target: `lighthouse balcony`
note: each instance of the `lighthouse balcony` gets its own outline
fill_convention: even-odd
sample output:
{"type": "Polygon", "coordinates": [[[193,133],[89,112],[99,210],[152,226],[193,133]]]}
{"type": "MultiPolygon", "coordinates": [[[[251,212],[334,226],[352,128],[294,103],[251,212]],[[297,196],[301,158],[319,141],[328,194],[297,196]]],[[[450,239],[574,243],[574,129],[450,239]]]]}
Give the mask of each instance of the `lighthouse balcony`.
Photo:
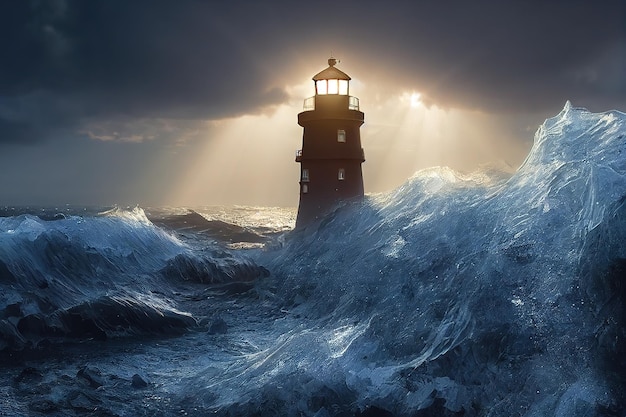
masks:
{"type": "Polygon", "coordinates": [[[310,97],[304,100],[303,110],[306,111],[311,111],[315,109],[315,97],[310,97]]]}
{"type": "Polygon", "coordinates": [[[349,110],[353,110],[360,111],[359,103],[359,99],[358,98],[353,96],[349,96],[348,99],[349,99],[348,108],[349,110]]]}
{"type": "MultiPolygon", "coordinates": [[[[353,110],[360,111],[359,102],[359,98],[352,96],[347,96],[347,110],[353,110]]],[[[304,100],[303,111],[312,111],[316,109],[316,97],[318,96],[314,96],[308,98],[304,100]]]]}

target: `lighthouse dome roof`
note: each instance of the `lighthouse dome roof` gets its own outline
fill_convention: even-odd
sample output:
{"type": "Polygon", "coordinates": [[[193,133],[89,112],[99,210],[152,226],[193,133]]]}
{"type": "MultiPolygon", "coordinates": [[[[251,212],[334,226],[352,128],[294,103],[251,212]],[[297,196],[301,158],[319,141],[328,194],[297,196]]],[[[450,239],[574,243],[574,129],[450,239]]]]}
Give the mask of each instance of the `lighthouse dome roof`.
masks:
{"type": "Polygon", "coordinates": [[[317,74],[312,78],[315,81],[328,79],[351,80],[351,77],[342,71],[338,69],[334,66],[337,62],[337,60],[333,58],[328,59],[329,67],[325,69],[317,74]]]}

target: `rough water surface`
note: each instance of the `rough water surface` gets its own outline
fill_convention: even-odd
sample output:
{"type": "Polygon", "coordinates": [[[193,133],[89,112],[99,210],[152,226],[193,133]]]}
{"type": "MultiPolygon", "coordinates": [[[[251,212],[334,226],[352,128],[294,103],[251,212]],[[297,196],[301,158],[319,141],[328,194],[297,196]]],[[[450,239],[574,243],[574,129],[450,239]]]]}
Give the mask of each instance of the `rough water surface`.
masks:
{"type": "Polygon", "coordinates": [[[464,176],[442,167],[421,171],[396,190],[342,206],[321,221],[298,231],[288,231],[294,213],[279,209],[223,209],[172,210],[46,211],[5,208],[0,223],[0,362],[2,369],[0,415],[92,415],[363,416],[626,416],[626,308],[626,115],[617,111],[595,114],[567,104],[561,113],[545,122],[536,133],[533,149],[520,169],[510,177],[487,173],[464,176]]]}

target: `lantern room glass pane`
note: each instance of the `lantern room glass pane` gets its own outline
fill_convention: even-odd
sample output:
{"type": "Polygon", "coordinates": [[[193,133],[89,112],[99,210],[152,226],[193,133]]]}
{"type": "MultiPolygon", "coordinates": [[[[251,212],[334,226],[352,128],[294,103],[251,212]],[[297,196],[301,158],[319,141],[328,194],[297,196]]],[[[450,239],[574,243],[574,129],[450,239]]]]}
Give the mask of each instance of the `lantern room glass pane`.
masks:
{"type": "Polygon", "coordinates": [[[328,80],[328,94],[338,94],[338,80],[336,79],[332,79],[328,80]]]}
{"type": "Polygon", "coordinates": [[[348,80],[339,80],[339,94],[342,95],[347,95],[348,93],[348,80]]]}
{"type": "Polygon", "coordinates": [[[325,80],[320,80],[316,81],[316,90],[318,95],[323,95],[327,94],[327,81],[325,80]]]}

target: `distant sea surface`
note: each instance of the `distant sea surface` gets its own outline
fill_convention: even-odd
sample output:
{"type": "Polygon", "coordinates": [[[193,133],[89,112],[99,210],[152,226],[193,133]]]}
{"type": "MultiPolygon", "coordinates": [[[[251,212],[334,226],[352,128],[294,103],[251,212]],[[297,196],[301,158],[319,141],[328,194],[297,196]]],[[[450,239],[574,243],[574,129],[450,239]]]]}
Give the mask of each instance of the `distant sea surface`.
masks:
{"type": "MultiPolygon", "coordinates": [[[[232,246],[254,247],[268,238],[290,230],[294,228],[297,211],[297,207],[269,207],[236,205],[232,206],[167,207],[147,207],[142,209],[148,219],[158,225],[181,232],[197,233],[201,236],[212,238],[232,246]]],[[[84,206],[66,205],[64,206],[0,206],[0,217],[8,217],[26,214],[38,217],[43,220],[58,220],[73,216],[91,217],[105,215],[120,210],[132,210],[133,207],[120,208],[119,206],[84,206]]]]}

